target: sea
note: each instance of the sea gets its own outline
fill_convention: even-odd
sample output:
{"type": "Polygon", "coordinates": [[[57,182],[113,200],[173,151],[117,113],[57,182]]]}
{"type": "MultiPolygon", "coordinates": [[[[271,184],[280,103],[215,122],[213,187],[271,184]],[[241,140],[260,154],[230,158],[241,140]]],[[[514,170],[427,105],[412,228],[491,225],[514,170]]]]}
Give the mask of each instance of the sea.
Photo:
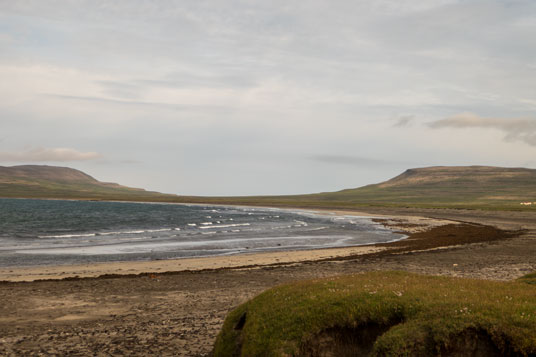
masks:
{"type": "Polygon", "coordinates": [[[396,233],[366,217],[320,213],[304,210],[228,206],[118,202],[103,202],[60,200],[0,199],[0,267],[64,265],[119,261],[138,261],[230,255],[237,254],[355,246],[395,241],[405,238],[403,234],[396,233]]]}

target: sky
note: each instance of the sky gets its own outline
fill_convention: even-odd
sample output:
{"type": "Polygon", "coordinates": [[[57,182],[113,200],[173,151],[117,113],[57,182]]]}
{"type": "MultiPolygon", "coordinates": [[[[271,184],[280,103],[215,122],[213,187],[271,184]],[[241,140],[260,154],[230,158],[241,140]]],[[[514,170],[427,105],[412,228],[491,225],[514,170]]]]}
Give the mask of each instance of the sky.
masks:
{"type": "Polygon", "coordinates": [[[79,169],[98,179],[162,192],[191,195],[293,194],[332,191],[385,181],[409,168],[444,165],[484,165],[536,168],[536,0],[426,0],[239,1],[95,0],[0,0],[0,166],[31,164],[66,166],[79,169]]]}

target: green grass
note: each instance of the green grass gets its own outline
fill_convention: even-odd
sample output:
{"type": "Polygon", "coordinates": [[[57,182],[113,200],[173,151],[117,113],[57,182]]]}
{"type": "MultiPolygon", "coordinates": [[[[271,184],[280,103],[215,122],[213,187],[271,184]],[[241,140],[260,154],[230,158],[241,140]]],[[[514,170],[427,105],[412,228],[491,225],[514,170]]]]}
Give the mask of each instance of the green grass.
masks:
{"type": "Polygon", "coordinates": [[[175,195],[168,195],[155,192],[146,191],[120,187],[120,188],[102,186],[86,183],[69,183],[55,182],[44,180],[35,180],[30,183],[0,183],[0,197],[9,198],[42,198],[65,199],[105,200],[147,201],[170,201],[177,198],[175,195]]]}
{"type": "Polygon", "coordinates": [[[464,355],[476,350],[493,352],[499,355],[509,354],[528,355],[536,353],[536,286],[524,283],[527,279],[514,282],[496,282],[470,279],[424,276],[401,272],[375,272],[350,276],[301,282],[281,286],[268,290],[229,313],[217,338],[214,350],[215,356],[290,356],[314,354],[315,350],[329,349],[336,355],[352,354],[369,352],[373,355],[435,355],[452,353],[464,355]]]}
{"type": "Polygon", "coordinates": [[[536,285],[536,272],[534,272],[521,277],[521,278],[518,279],[518,281],[528,284],[532,284],[536,285]]]}

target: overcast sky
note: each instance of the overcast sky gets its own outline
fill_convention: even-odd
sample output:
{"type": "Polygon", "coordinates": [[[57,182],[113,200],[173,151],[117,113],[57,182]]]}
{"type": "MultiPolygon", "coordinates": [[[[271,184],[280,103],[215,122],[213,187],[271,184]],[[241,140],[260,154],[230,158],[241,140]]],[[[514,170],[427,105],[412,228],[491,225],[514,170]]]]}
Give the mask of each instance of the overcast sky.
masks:
{"type": "Polygon", "coordinates": [[[0,165],[41,164],[75,167],[101,180],[170,193],[206,195],[285,194],[340,190],[386,180],[408,168],[438,165],[487,165],[536,168],[536,0],[451,1],[447,0],[215,1],[96,1],[0,0],[0,165]]]}

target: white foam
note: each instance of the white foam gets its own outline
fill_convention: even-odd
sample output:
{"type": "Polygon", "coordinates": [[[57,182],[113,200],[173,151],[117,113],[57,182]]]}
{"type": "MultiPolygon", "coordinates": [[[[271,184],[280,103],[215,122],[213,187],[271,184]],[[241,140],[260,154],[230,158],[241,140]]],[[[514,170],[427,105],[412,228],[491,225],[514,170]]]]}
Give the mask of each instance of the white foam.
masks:
{"type": "Polygon", "coordinates": [[[74,234],[56,235],[38,236],[38,238],[66,238],[83,237],[89,237],[97,235],[94,233],[89,233],[87,234],[74,234]]]}
{"type": "Polygon", "coordinates": [[[213,225],[209,226],[199,227],[201,229],[208,229],[221,228],[225,228],[241,226],[248,226],[251,224],[247,223],[240,223],[242,224],[237,224],[219,225],[213,225]]]}
{"type": "Polygon", "coordinates": [[[309,231],[316,231],[326,229],[329,227],[319,227],[317,228],[316,228],[308,230],[309,231]]]}
{"type": "Polygon", "coordinates": [[[161,229],[147,230],[146,232],[150,233],[157,232],[161,232],[170,231],[173,229],[168,228],[165,228],[161,229]]]}
{"type": "Polygon", "coordinates": [[[95,234],[98,236],[118,235],[127,234],[137,234],[148,233],[157,232],[170,231],[174,229],[169,228],[165,228],[165,229],[145,230],[139,230],[125,231],[121,231],[101,232],[95,234]]]}

